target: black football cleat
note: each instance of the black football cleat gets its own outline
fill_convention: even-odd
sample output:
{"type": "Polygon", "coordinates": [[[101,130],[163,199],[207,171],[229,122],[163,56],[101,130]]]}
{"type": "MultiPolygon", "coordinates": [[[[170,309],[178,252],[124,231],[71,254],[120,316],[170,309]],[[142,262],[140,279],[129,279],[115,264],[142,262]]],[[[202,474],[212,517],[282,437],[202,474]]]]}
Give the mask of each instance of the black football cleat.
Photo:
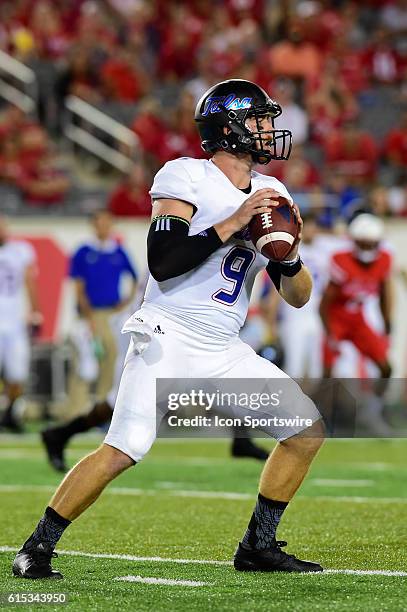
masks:
{"type": "Polygon", "coordinates": [[[65,444],[63,439],[54,430],[50,429],[42,432],[41,437],[46,450],[48,459],[53,468],[59,472],[65,473],[68,469],[65,462],[64,449],[65,444]]]}
{"type": "Polygon", "coordinates": [[[254,444],[250,439],[244,438],[234,438],[233,440],[231,452],[233,457],[245,457],[254,458],[261,461],[265,461],[268,457],[269,453],[262,448],[254,444]]]}
{"type": "Polygon", "coordinates": [[[51,568],[51,559],[58,556],[48,544],[41,542],[32,548],[22,549],[16,555],[12,568],[14,576],[29,579],[62,579],[63,577],[61,573],[51,568]]]}
{"type": "Polygon", "coordinates": [[[12,412],[6,411],[0,421],[0,431],[5,431],[17,434],[21,434],[24,433],[24,429],[20,421],[14,416],[12,412]]]}
{"type": "Polygon", "coordinates": [[[280,549],[288,544],[287,542],[279,541],[275,541],[273,546],[266,550],[245,549],[240,542],[234,557],[234,568],[239,571],[279,572],[320,572],[324,570],[319,564],[298,559],[293,555],[288,554],[280,549]]]}

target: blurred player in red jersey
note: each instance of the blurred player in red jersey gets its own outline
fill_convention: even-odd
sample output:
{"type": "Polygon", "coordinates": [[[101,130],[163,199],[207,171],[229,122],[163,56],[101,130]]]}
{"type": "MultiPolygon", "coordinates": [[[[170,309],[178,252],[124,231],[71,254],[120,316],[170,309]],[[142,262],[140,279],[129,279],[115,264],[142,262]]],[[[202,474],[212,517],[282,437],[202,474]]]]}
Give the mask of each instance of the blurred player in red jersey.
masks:
{"type": "Polygon", "coordinates": [[[320,306],[320,313],[326,332],[324,347],[324,375],[329,378],[335,361],[339,354],[339,341],[348,340],[358,349],[360,353],[372,361],[378,368],[382,378],[390,378],[391,368],[388,358],[389,335],[391,330],[392,293],[391,278],[392,256],[381,244],[384,228],[382,221],[370,214],[363,213],[357,216],[349,225],[349,234],[354,246],[347,250],[332,255],[330,280],[323,295],[320,306]],[[381,333],[370,326],[365,317],[363,310],[366,302],[373,297],[378,299],[383,323],[383,332],[381,333]]]}

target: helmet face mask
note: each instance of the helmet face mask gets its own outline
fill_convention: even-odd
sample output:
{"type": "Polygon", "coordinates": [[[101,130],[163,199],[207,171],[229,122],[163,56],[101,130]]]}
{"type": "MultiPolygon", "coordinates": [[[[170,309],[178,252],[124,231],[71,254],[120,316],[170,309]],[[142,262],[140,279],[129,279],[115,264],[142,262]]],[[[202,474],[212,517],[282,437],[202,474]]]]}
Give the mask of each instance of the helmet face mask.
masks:
{"type": "Polygon", "coordinates": [[[363,263],[368,264],[374,262],[377,258],[384,231],[383,222],[372,214],[364,213],[357,216],[349,225],[349,232],[354,244],[354,252],[357,259],[363,263]]]}
{"type": "Polygon", "coordinates": [[[282,111],[280,106],[269,97],[264,90],[249,81],[236,79],[219,83],[206,92],[197,105],[195,115],[202,141],[202,147],[206,152],[213,153],[219,150],[224,150],[233,154],[250,154],[254,163],[267,164],[273,159],[279,160],[288,158],[291,151],[292,136],[290,130],[274,130],[273,119],[280,115],[282,111]],[[265,126],[265,118],[270,119],[265,126]]]}
{"type": "Polygon", "coordinates": [[[374,262],[377,258],[379,251],[379,242],[374,241],[360,240],[354,240],[354,253],[357,259],[361,262],[365,264],[369,264],[374,262]]]}
{"type": "Polygon", "coordinates": [[[277,160],[283,160],[288,159],[291,151],[292,142],[291,133],[287,130],[276,130],[274,127],[274,119],[277,115],[271,112],[268,108],[263,111],[256,108],[253,113],[249,112],[244,126],[251,132],[254,139],[255,150],[249,152],[258,157],[255,161],[265,164],[269,163],[272,159],[277,160]],[[255,123],[255,129],[251,129],[249,125],[250,119],[255,123]]]}

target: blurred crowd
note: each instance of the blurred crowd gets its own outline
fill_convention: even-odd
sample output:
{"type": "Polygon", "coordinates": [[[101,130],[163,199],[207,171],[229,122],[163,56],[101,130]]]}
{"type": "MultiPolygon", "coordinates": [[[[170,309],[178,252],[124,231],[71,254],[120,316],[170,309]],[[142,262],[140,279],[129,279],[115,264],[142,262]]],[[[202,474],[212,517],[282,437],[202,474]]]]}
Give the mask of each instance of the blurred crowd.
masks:
{"type": "Polygon", "coordinates": [[[58,139],[59,120],[65,98],[71,93],[100,108],[124,107],[134,111],[128,125],[139,136],[142,155],[131,172],[111,194],[109,206],[114,214],[143,216],[149,213],[147,190],[152,174],[166,161],[180,156],[203,156],[192,116],[197,100],[213,83],[233,76],[253,80],[265,88],[284,108],[277,124],[293,131],[294,149],[289,162],[270,164],[265,170],[283,180],[301,207],[323,209],[328,220],[333,213],[348,219],[361,206],[381,215],[407,215],[407,0],[296,0],[191,0],[187,2],[164,0],[4,0],[0,5],[0,47],[37,71],[40,85],[39,122],[29,119],[13,108],[6,108],[1,115],[0,180],[16,185],[29,203],[59,203],[70,188],[68,177],[58,168],[52,142],[45,129],[58,139]],[[54,120],[50,119],[50,108],[54,108],[54,120]]]}
{"type": "Polygon", "coordinates": [[[14,186],[20,190],[26,202],[30,204],[55,204],[62,201],[69,188],[69,180],[62,170],[58,168],[55,152],[52,142],[43,126],[23,113],[18,107],[9,105],[0,115],[0,138],[1,142],[0,163],[0,176],[2,181],[14,186]]]}

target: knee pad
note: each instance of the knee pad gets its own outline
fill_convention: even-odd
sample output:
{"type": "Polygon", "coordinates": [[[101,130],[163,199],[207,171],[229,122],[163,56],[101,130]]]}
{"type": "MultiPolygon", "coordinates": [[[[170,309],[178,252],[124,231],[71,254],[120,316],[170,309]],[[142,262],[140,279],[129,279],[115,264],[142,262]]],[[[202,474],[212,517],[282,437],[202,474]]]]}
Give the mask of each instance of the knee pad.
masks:
{"type": "Polygon", "coordinates": [[[105,439],[105,443],[123,452],[136,462],[140,462],[149,451],[156,438],[157,432],[157,425],[155,419],[144,419],[136,416],[128,425],[128,427],[116,426],[115,420],[113,415],[112,423],[105,439]]]}

